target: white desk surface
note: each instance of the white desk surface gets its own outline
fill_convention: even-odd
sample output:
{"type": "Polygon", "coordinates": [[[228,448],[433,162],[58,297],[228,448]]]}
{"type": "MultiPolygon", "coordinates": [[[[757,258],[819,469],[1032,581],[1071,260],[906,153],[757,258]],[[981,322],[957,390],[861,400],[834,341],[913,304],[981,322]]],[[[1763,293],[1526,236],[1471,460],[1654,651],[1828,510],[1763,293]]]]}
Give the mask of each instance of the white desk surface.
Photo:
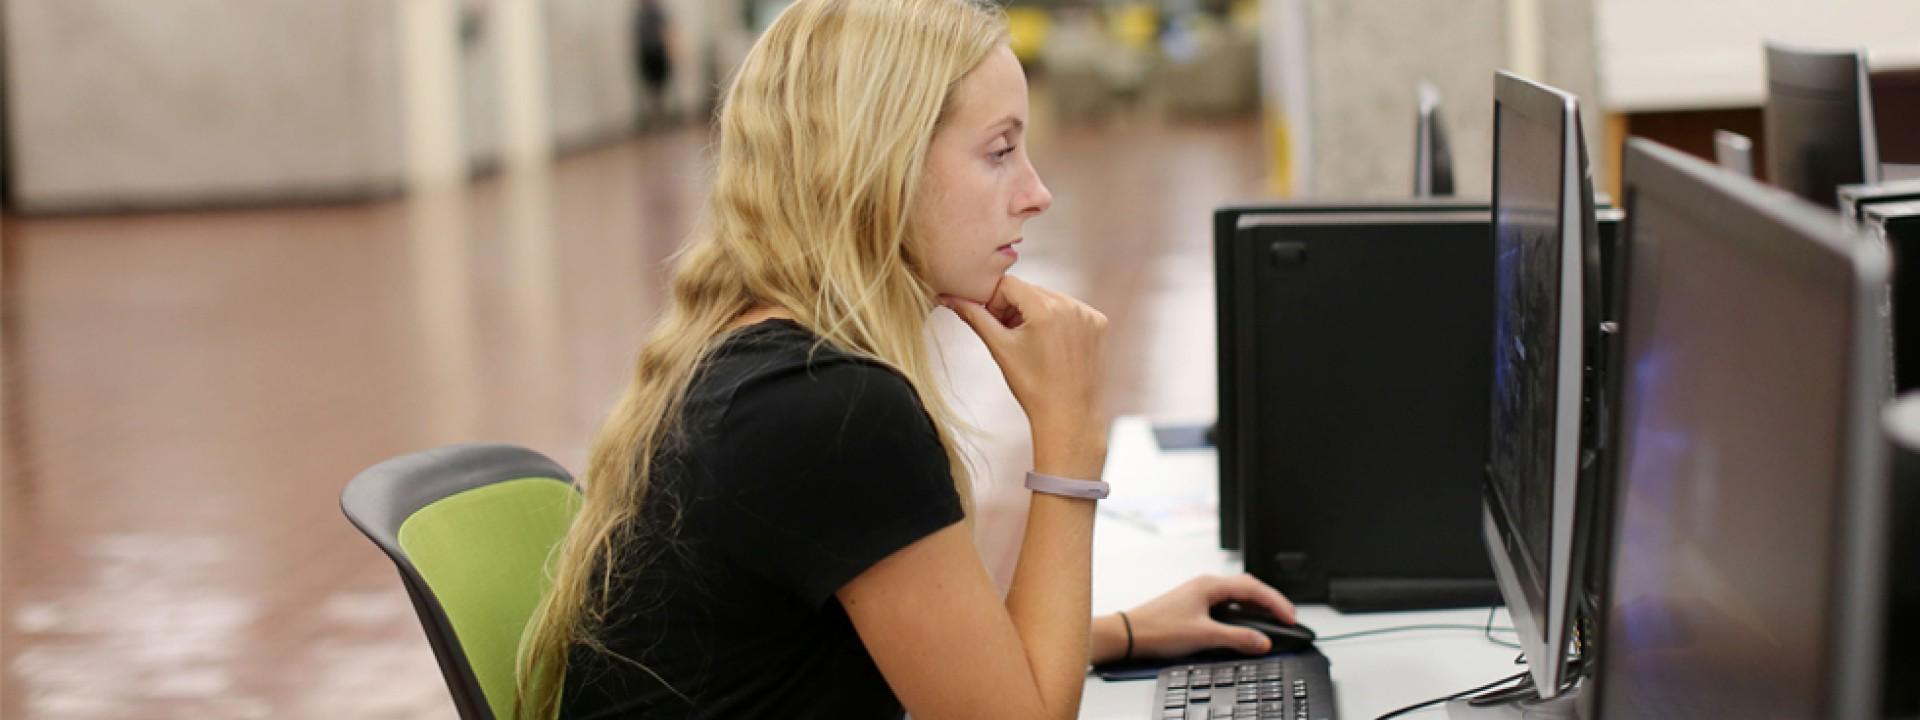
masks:
{"type": "MultiPolygon", "coordinates": [[[[1112,429],[1105,475],[1113,487],[1112,497],[1102,502],[1094,533],[1092,606],[1096,614],[1128,609],[1197,574],[1241,572],[1239,554],[1219,549],[1217,539],[1217,463],[1212,451],[1161,453],[1145,417],[1118,417],[1112,429]]],[[[1490,643],[1479,630],[1430,630],[1381,635],[1323,644],[1320,649],[1330,660],[1340,718],[1366,720],[1406,705],[1458,692],[1516,673],[1516,650],[1490,643]]],[[[1389,613],[1343,614],[1323,605],[1301,606],[1300,621],[1324,637],[1375,628],[1419,624],[1486,624],[1486,609],[1389,613]]],[[[1152,716],[1153,681],[1108,682],[1089,675],[1084,692],[1080,718],[1136,720],[1152,716]]],[[[1437,706],[1413,716],[1445,717],[1444,708],[1437,706]]],[[[1494,618],[1497,627],[1512,626],[1504,608],[1494,618]]],[[[1496,635],[1511,640],[1511,632],[1496,635]]]]}

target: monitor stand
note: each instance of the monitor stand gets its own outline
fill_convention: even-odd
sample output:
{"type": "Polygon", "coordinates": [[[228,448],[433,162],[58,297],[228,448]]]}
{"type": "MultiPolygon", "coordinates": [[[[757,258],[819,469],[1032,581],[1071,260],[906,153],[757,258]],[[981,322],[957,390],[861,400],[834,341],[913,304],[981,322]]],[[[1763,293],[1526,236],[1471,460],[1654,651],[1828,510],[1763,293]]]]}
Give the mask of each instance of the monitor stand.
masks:
{"type": "Polygon", "coordinates": [[[1445,706],[1450,720],[1580,720],[1583,716],[1581,710],[1580,693],[1587,686],[1583,683],[1549,700],[1542,701],[1530,695],[1499,704],[1476,706],[1468,699],[1450,701],[1445,706]]]}

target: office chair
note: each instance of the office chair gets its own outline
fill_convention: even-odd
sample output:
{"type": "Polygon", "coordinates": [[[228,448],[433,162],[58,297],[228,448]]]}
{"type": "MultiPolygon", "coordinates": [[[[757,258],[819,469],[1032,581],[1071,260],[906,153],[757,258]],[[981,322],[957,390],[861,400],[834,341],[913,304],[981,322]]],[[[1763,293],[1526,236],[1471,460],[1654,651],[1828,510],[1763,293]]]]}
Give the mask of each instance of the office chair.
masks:
{"type": "Polygon", "coordinates": [[[468,444],[431,449],[387,460],[363,471],[347,484],[341,495],[341,507],[348,519],[395,562],[462,718],[469,720],[504,720],[512,716],[515,688],[515,663],[523,629],[549,586],[548,559],[580,508],[581,499],[565,469],[537,452],[515,446],[468,444]]]}

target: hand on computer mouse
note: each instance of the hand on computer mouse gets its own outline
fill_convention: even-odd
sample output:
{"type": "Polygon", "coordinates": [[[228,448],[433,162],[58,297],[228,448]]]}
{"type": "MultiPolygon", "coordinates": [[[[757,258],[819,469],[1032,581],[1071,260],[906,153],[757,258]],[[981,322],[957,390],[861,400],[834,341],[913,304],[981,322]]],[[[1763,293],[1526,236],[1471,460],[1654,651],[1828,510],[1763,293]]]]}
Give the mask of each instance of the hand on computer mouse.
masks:
{"type": "MultiPolygon", "coordinates": [[[[1140,606],[1128,611],[1128,618],[1134,629],[1134,658],[1176,658],[1211,649],[1225,649],[1249,655],[1264,654],[1273,648],[1268,635],[1260,630],[1223,623],[1213,618],[1209,612],[1215,605],[1235,601],[1289,625],[1296,623],[1296,608],[1283,594],[1250,575],[1243,574],[1231,576],[1205,576],[1197,577],[1140,606]]],[[[1120,657],[1116,650],[1111,658],[1095,657],[1096,662],[1120,657]]]]}

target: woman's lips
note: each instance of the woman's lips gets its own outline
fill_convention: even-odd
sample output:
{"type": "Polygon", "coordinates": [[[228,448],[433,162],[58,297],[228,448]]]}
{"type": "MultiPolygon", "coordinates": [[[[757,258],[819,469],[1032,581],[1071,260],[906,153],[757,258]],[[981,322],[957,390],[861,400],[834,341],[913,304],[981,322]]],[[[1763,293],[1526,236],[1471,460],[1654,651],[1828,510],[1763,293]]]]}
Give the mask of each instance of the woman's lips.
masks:
{"type": "Polygon", "coordinates": [[[1021,242],[1019,239],[1012,242],[998,247],[997,252],[1005,255],[1010,258],[1018,260],[1018,251],[1014,246],[1021,242]]]}

